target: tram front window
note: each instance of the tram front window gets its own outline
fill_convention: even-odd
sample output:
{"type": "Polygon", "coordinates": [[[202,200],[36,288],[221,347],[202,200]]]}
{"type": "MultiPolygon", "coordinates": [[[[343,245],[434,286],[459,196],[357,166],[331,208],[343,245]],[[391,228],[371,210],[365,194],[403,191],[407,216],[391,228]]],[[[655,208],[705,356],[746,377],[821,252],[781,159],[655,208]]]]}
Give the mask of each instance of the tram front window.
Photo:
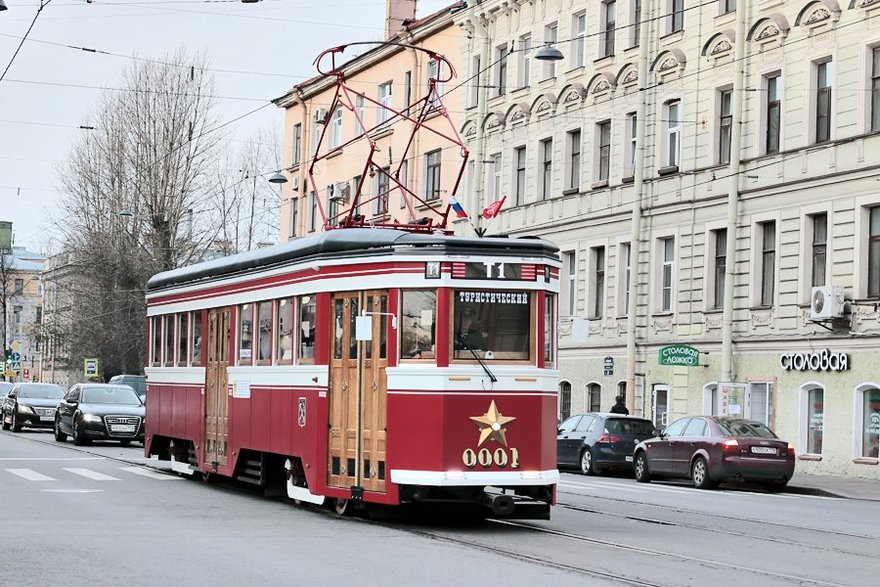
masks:
{"type": "Polygon", "coordinates": [[[532,295],[525,292],[458,291],[455,298],[453,328],[453,358],[464,360],[473,359],[475,353],[482,360],[508,360],[525,361],[530,360],[531,338],[531,311],[532,295]]]}

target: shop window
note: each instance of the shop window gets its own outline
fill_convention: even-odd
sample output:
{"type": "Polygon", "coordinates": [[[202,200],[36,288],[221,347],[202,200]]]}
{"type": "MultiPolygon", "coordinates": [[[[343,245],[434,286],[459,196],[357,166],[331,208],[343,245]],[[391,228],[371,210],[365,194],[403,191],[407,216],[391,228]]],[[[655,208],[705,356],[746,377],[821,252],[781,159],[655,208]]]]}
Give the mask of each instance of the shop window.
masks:
{"type": "Polygon", "coordinates": [[[437,303],[436,290],[407,290],[402,293],[401,342],[401,359],[433,359],[435,355],[436,331],[436,307],[437,303]]]}
{"type": "Polygon", "coordinates": [[[803,388],[801,392],[801,431],[799,452],[811,455],[821,455],[823,446],[824,414],[824,388],[817,386],[803,388]]]}
{"type": "Polygon", "coordinates": [[[877,459],[880,455],[878,447],[880,442],[880,389],[873,387],[860,390],[857,399],[858,403],[857,407],[861,412],[860,425],[857,431],[859,439],[859,457],[877,459]]]}

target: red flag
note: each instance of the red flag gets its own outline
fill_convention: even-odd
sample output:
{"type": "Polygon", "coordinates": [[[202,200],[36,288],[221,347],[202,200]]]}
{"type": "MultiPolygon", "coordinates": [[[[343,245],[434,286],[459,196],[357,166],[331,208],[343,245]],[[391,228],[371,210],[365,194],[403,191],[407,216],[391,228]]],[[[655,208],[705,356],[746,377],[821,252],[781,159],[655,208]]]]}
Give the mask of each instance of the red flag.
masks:
{"type": "Polygon", "coordinates": [[[498,215],[506,199],[506,195],[499,200],[493,202],[483,209],[482,215],[485,219],[489,219],[493,218],[498,215]]]}

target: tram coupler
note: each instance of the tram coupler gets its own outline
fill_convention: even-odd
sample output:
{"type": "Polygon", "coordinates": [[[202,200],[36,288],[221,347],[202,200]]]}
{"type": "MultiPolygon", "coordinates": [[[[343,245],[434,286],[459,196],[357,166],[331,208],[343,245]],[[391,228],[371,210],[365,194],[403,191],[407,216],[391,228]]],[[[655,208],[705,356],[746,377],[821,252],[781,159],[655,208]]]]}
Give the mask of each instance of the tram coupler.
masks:
{"type": "Polygon", "coordinates": [[[505,494],[500,494],[494,495],[484,493],[478,497],[478,501],[483,505],[489,507],[494,515],[501,517],[508,517],[513,514],[515,506],[514,500],[512,496],[505,494]]]}
{"type": "Polygon", "coordinates": [[[351,500],[359,502],[363,501],[363,487],[359,486],[351,486],[351,500]]]}

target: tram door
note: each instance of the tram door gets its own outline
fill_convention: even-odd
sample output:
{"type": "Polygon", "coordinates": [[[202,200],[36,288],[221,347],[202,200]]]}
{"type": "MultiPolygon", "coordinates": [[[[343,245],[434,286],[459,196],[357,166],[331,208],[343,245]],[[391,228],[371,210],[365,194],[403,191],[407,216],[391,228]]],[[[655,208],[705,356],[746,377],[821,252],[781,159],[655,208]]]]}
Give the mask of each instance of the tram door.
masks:
{"type": "Polygon", "coordinates": [[[228,377],[227,370],[229,359],[230,309],[225,308],[209,309],[208,320],[208,330],[207,363],[205,389],[205,437],[204,441],[205,461],[212,464],[212,467],[225,467],[227,463],[228,415],[228,377]]]}
{"type": "Polygon", "coordinates": [[[367,491],[385,492],[385,463],[387,408],[387,381],[386,377],[388,333],[388,291],[364,291],[333,294],[331,300],[333,320],[330,361],[328,462],[328,485],[347,488],[360,487],[367,491]],[[357,316],[369,316],[370,340],[356,341],[356,320],[357,316]]]}

